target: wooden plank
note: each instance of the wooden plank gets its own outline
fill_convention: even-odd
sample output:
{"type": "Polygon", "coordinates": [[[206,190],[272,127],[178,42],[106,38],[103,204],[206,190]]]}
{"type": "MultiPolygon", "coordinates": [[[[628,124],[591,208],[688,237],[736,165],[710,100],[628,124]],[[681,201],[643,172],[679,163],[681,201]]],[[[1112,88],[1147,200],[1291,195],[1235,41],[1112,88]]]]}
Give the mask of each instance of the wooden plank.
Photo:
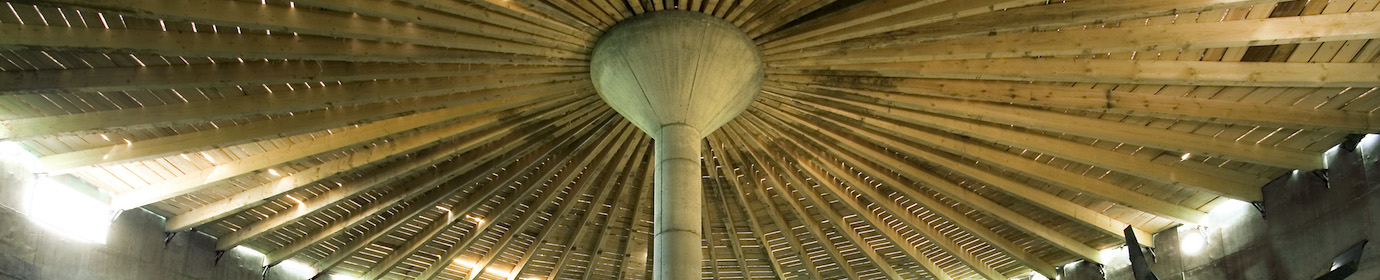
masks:
{"type": "MultiPolygon", "coordinates": [[[[528,206],[527,210],[520,215],[514,224],[510,224],[508,228],[488,251],[476,262],[466,279],[475,279],[487,269],[492,260],[499,255],[514,237],[522,233],[527,224],[537,218],[543,208],[557,198],[564,187],[564,182],[569,182],[573,176],[578,174],[575,169],[580,168],[594,160],[597,155],[594,151],[604,151],[617,135],[621,140],[628,131],[628,123],[621,122],[615,126],[605,123],[606,128],[596,130],[601,133],[587,137],[588,141],[583,141],[575,148],[565,151],[568,154],[556,163],[565,163],[565,169],[550,167],[537,177],[544,179],[527,185],[543,185],[546,189],[535,199],[528,206]],[[549,178],[558,184],[554,186],[544,185],[549,178]],[[591,150],[590,145],[597,143],[591,150]],[[565,173],[556,174],[560,171],[565,171],[565,173]],[[593,139],[603,139],[597,141],[593,139]],[[575,159],[580,161],[571,161],[575,159]]],[[[455,258],[468,251],[466,247],[453,246],[415,278],[425,280],[435,279],[455,258]]],[[[511,209],[492,216],[497,217],[506,217],[512,214],[511,209]]],[[[571,201],[575,193],[573,192],[562,201],[571,201]]]]}
{"type": "MultiPolygon", "coordinates": [[[[571,175],[563,175],[566,180],[556,181],[558,185],[556,189],[563,187],[567,182],[571,185],[569,194],[561,202],[536,236],[531,245],[523,253],[519,255],[519,259],[510,271],[511,275],[507,280],[512,280],[524,274],[526,266],[546,239],[558,228],[561,220],[565,219],[578,203],[579,197],[586,195],[586,191],[595,191],[591,187],[599,181],[603,173],[620,171],[625,166],[613,164],[614,160],[621,157],[629,156],[633,151],[632,147],[642,143],[628,136],[635,136],[637,132],[626,130],[622,133],[617,134],[619,138],[615,142],[618,148],[613,152],[604,154],[597,159],[596,164],[581,167],[590,171],[586,174],[580,174],[583,172],[570,172],[571,175]],[[572,175],[581,175],[577,178],[570,177],[572,175]]],[[[525,231],[530,225],[524,224],[517,227],[516,234],[525,231]]],[[[503,252],[511,242],[504,246],[496,246],[493,250],[498,250],[495,254],[503,252]]],[[[490,263],[483,265],[475,265],[485,269],[492,264],[492,257],[490,263]]],[[[589,196],[596,196],[590,192],[589,196]]]]}
{"type": "Polygon", "coordinates": [[[398,80],[364,81],[341,86],[318,87],[294,90],[290,93],[245,95],[198,102],[174,103],[109,111],[102,111],[31,118],[3,121],[4,129],[0,139],[33,137],[47,135],[121,128],[142,128],[229,119],[268,114],[275,114],[316,109],[328,106],[346,106],[382,102],[390,100],[438,96],[482,90],[575,80],[586,78],[588,74],[546,74],[508,75],[494,75],[398,80]]]}
{"type": "MultiPolygon", "coordinates": [[[[897,100],[895,104],[905,104],[893,108],[906,110],[890,110],[889,115],[917,115],[921,112],[925,112],[1048,131],[1054,131],[1097,139],[1140,145],[1170,151],[1218,156],[1224,158],[1293,169],[1309,170],[1321,167],[1321,156],[1310,152],[1286,149],[1249,142],[1241,142],[1204,135],[1140,126],[1109,120],[1096,119],[1043,110],[1004,105],[904,95],[892,95],[891,97],[908,101],[897,100]]],[[[878,106],[864,102],[842,101],[846,104],[860,106],[878,106]]],[[[866,90],[839,90],[857,94],[866,90]]]]}
{"type": "MultiPolygon", "coordinates": [[[[775,252],[766,236],[763,227],[745,199],[737,174],[731,171],[726,171],[727,168],[732,167],[728,163],[725,155],[717,153],[715,147],[723,147],[719,137],[724,137],[722,133],[711,134],[707,141],[711,144],[711,149],[705,149],[710,153],[706,160],[712,160],[717,168],[712,168],[714,176],[723,178],[729,182],[728,186],[720,186],[717,179],[714,185],[721,198],[729,194],[736,198],[736,203],[742,208],[750,229],[760,245],[777,279],[785,279],[788,272],[784,269],[780,259],[775,252]],[[724,188],[732,191],[725,192],[724,188]]],[[[722,205],[727,211],[725,212],[730,221],[734,221],[731,208],[727,202],[722,205]]]]}
{"type": "MultiPolygon", "coordinates": [[[[502,109],[468,118],[474,112],[465,110],[443,110],[400,117],[370,123],[326,137],[299,143],[268,153],[259,154],[231,162],[220,163],[214,168],[192,172],[183,176],[116,195],[111,202],[112,207],[129,209],[201,190],[218,182],[314,155],[349,147],[392,135],[426,127],[441,125],[435,129],[426,129],[420,132],[426,134],[422,138],[396,145],[390,154],[372,156],[382,158],[414,150],[432,144],[431,140],[450,137],[498,122],[526,112],[541,111],[559,103],[549,102],[540,102],[509,111],[502,109]]],[[[348,163],[344,168],[353,169],[348,163]]]]}
{"type": "MultiPolygon", "coordinates": [[[[891,279],[903,279],[888,262],[871,249],[855,229],[846,225],[846,221],[828,202],[820,200],[821,196],[814,191],[812,185],[800,178],[800,174],[789,170],[794,169],[809,169],[783,165],[772,161],[765,161],[757,154],[767,154],[773,158],[790,157],[779,153],[770,153],[766,150],[774,150],[757,139],[769,131],[746,120],[742,125],[728,128],[733,131],[729,134],[738,134],[741,142],[751,138],[752,144],[739,142],[739,147],[761,147],[755,151],[745,151],[760,163],[773,163],[783,170],[790,184],[782,184],[774,186],[781,196],[796,200],[789,189],[799,190],[803,196],[820,212],[839,229],[848,240],[858,246],[859,250],[891,279]],[[750,134],[737,128],[759,132],[759,134],[750,134]]],[[[947,278],[946,274],[927,256],[918,250],[886,223],[869,214],[864,214],[868,208],[851,200],[843,198],[853,196],[834,183],[834,178],[824,177],[819,174],[811,174],[816,184],[824,185],[827,190],[847,206],[855,210],[867,225],[877,230],[888,240],[900,248],[909,257],[922,265],[925,270],[941,279],[947,278]]],[[[962,259],[962,255],[954,254],[957,245],[934,229],[928,226],[915,229],[922,237],[933,242],[943,250],[962,259]]],[[[968,262],[973,259],[969,258],[960,261],[978,270],[968,262]]],[[[770,135],[769,139],[786,139],[777,135],[770,135]]],[[[873,200],[880,203],[884,200],[873,200]]]]}
{"type": "Polygon", "coordinates": [[[1269,87],[1380,87],[1380,63],[1303,63],[1136,60],[1030,58],[1012,58],[1007,59],[982,59],[829,66],[812,69],[795,69],[803,74],[831,74],[862,73],[892,77],[1016,81],[1027,82],[1031,81],[1168,85],[1269,87]]]}
{"type": "MultiPolygon", "coordinates": [[[[840,162],[826,157],[814,143],[827,143],[807,141],[827,141],[815,135],[806,134],[789,126],[782,126],[777,131],[783,133],[787,130],[792,131],[793,137],[781,137],[799,148],[791,150],[797,158],[807,158],[812,159],[801,163],[804,170],[813,174],[817,182],[826,182],[836,196],[856,209],[868,209],[857,202],[841,198],[849,196],[842,186],[835,183],[832,178],[840,178],[859,191],[868,199],[907,225],[918,231],[924,231],[928,224],[918,220],[886,196],[869,187],[866,183],[859,181],[855,174],[839,169],[840,162]]],[[[870,165],[842,162],[851,168],[858,168],[866,177],[880,180],[926,208],[963,229],[1030,268],[1048,277],[1055,276],[1054,266],[1027,251],[965,215],[945,206],[930,196],[922,194],[916,189],[906,185],[870,165]]],[[[946,245],[955,247],[945,248],[953,255],[961,259],[969,266],[982,265],[981,261],[975,259],[973,252],[955,253],[956,249],[964,249],[949,239],[946,245]]],[[[996,276],[990,267],[983,266],[972,269],[990,278],[996,276]]],[[[890,227],[883,223],[874,223],[874,227],[890,227]]],[[[896,242],[892,242],[905,249],[914,250],[896,242]]],[[[751,118],[760,122],[766,121],[759,118],[751,118]]],[[[869,215],[865,218],[875,218],[869,215]]]]}
{"type": "MultiPolygon", "coordinates": [[[[136,0],[42,0],[38,4],[72,6],[163,20],[196,22],[227,26],[268,30],[274,32],[307,34],[330,37],[359,39],[501,53],[509,53],[572,59],[586,59],[586,55],[536,44],[528,44],[487,38],[426,28],[416,25],[393,21],[382,21],[363,17],[353,14],[306,8],[300,9],[289,6],[258,4],[250,2],[224,1],[136,0]],[[273,21],[263,21],[270,17],[273,21]]],[[[475,34],[493,36],[497,34],[475,34]]]]}
{"type": "MultiPolygon", "coordinates": [[[[912,158],[918,158],[946,168],[970,178],[983,182],[1036,205],[1102,231],[1107,234],[1120,235],[1127,224],[1095,211],[1014,180],[944,156],[925,151],[864,129],[857,129],[855,135],[864,136],[890,149],[910,154],[912,158]]],[[[782,114],[766,113],[785,120],[790,120],[808,130],[840,140],[849,138],[828,129],[822,128],[815,124],[825,124],[833,126],[841,126],[836,120],[817,117],[809,117],[813,122],[808,121],[795,113],[780,112],[782,114]]],[[[938,178],[926,172],[921,172],[915,167],[908,164],[902,164],[892,158],[871,152],[871,156],[888,168],[906,176],[919,176],[916,181],[926,182],[926,185],[953,184],[924,179],[938,178]]],[[[1096,251],[1076,242],[1070,243],[1071,239],[1065,239],[1055,235],[1045,234],[1046,239],[1078,255],[1096,255],[1096,251]]],[[[993,204],[979,202],[978,208],[990,211],[1002,211],[989,209],[993,204]]],[[[843,145],[854,153],[862,153],[862,148],[843,145]]],[[[972,196],[971,194],[953,192],[945,195],[952,197],[963,195],[972,196]]],[[[771,110],[762,112],[777,112],[793,108],[776,108],[771,110]]],[[[1153,247],[1152,240],[1144,240],[1144,245],[1153,247]]],[[[1137,234],[1142,234],[1148,238],[1150,234],[1138,230],[1137,234]]],[[[1020,219],[1016,217],[1009,217],[1008,221],[1020,219]]],[[[767,108],[763,105],[752,108],[767,108]]]]}
{"type": "Polygon", "coordinates": [[[308,35],[296,36],[270,35],[254,33],[244,34],[174,31],[79,28],[10,24],[0,24],[0,36],[8,39],[0,42],[0,50],[88,51],[93,52],[155,54],[167,56],[307,60],[382,62],[473,63],[539,65],[586,65],[585,61],[538,56],[506,54],[359,40],[346,40],[308,35]]]}
{"type": "MultiPolygon", "coordinates": [[[[454,215],[449,215],[447,221],[436,223],[412,236],[405,244],[374,265],[360,279],[379,279],[427,244],[431,243],[448,228],[469,220],[477,209],[498,193],[497,191],[510,186],[525,178],[514,194],[506,195],[504,200],[487,220],[474,221],[478,224],[460,241],[447,250],[438,261],[442,267],[454,261],[456,256],[467,251],[492,225],[509,216],[523,200],[535,193],[541,184],[556,172],[553,166],[543,173],[526,176],[548,161],[542,160],[571,145],[582,146],[594,141],[571,142],[577,139],[582,140],[592,136],[599,126],[607,123],[608,118],[594,119],[596,123],[586,123],[591,119],[583,119],[567,125],[555,133],[557,137],[546,140],[544,145],[528,150],[519,150],[524,156],[515,163],[507,167],[480,190],[469,194],[450,210],[454,215]]],[[[551,161],[558,162],[566,160],[574,153],[568,153],[551,161]]],[[[471,274],[484,273],[481,269],[471,274]]],[[[479,178],[473,179],[476,184],[479,178]]]]}
{"type": "Polygon", "coordinates": [[[1380,38],[1380,12],[1357,13],[1203,23],[1106,28],[998,35],[988,37],[961,39],[891,48],[867,49],[841,49],[831,55],[790,60],[775,56],[767,56],[768,63],[775,67],[908,62],[942,60],[1003,58],[1068,55],[1138,51],[1254,46],[1380,38]]]}
{"type": "MultiPolygon", "coordinates": [[[[178,231],[201,225],[277,198],[284,194],[344,175],[356,170],[388,161],[400,155],[423,149],[429,149],[422,153],[408,158],[406,163],[397,163],[388,165],[385,171],[374,171],[371,176],[382,178],[379,182],[399,178],[445,161],[458,154],[463,153],[506,136],[518,123],[503,124],[498,121],[476,126],[458,134],[446,136],[431,131],[406,135],[363,151],[353,153],[349,156],[326,162],[255,187],[221,200],[209,203],[191,211],[170,218],[167,223],[168,231],[178,231]],[[506,129],[484,133],[478,133],[494,127],[501,127],[506,129]],[[441,144],[458,140],[457,136],[466,138],[453,144],[441,144]]],[[[371,182],[363,179],[356,179],[350,181],[363,182],[371,182]]]]}
{"type": "Polygon", "coordinates": [[[765,54],[773,54],[855,38],[882,33],[985,13],[1036,4],[1042,4],[1047,1],[1023,0],[990,0],[944,1],[927,0],[921,1],[886,0],[874,2],[867,6],[850,11],[819,19],[815,22],[807,22],[782,32],[783,36],[765,38],[763,46],[765,54]]]}
{"type": "MultiPolygon", "coordinates": [[[[411,23],[465,33],[473,34],[538,46],[547,46],[577,53],[583,53],[581,44],[591,39],[587,37],[581,38],[557,31],[551,27],[532,23],[502,14],[455,2],[445,2],[426,0],[412,0],[401,2],[379,2],[359,0],[337,1],[306,0],[294,1],[295,5],[312,6],[411,23]]],[[[572,29],[567,31],[579,32],[572,29]]]]}
{"type": "MultiPolygon", "coordinates": [[[[845,275],[857,275],[854,269],[847,259],[843,257],[832,240],[822,231],[817,220],[792,196],[787,192],[781,190],[786,184],[783,177],[778,176],[774,166],[765,165],[767,161],[763,160],[758,156],[740,147],[747,147],[745,140],[737,139],[729,133],[730,137],[736,144],[726,148],[733,152],[728,155],[732,158],[731,162],[737,162],[750,163],[764,174],[759,187],[754,187],[750,191],[753,195],[762,199],[767,203],[772,213],[791,213],[798,217],[802,225],[838,266],[845,275]],[[790,208],[780,209],[775,202],[771,202],[771,189],[779,191],[780,198],[786,201],[790,208]]],[[[817,272],[813,271],[811,277],[824,278],[817,272]]],[[[796,245],[797,250],[804,250],[803,246],[796,245]]]]}
{"type": "Polygon", "coordinates": [[[565,95],[588,95],[593,90],[576,88],[573,93],[555,89],[563,84],[555,84],[547,87],[520,88],[475,92],[470,95],[410,100],[382,106],[367,105],[309,112],[288,117],[197,131],[142,140],[137,143],[108,143],[95,147],[40,157],[40,163],[52,173],[67,172],[85,166],[114,164],[189,153],[212,148],[222,147],[357,124],[378,121],[410,113],[436,112],[443,108],[469,108],[474,111],[511,106],[540,101],[565,95]]]}

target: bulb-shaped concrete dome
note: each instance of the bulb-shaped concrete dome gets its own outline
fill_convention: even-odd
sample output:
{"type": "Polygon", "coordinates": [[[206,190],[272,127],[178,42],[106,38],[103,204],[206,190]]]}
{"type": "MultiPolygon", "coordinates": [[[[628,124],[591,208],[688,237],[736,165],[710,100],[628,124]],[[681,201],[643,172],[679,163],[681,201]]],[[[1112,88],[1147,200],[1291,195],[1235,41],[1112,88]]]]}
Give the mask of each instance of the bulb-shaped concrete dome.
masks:
{"type": "Polygon", "coordinates": [[[603,99],[617,111],[653,137],[660,137],[659,129],[662,125],[683,123],[695,128],[702,138],[741,113],[757,96],[764,78],[763,60],[757,45],[740,29],[728,22],[699,12],[679,11],[661,11],[641,15],[619,22],[602,36],[594,49],[591,64],[591,73],[595,87],[603,99]]]}

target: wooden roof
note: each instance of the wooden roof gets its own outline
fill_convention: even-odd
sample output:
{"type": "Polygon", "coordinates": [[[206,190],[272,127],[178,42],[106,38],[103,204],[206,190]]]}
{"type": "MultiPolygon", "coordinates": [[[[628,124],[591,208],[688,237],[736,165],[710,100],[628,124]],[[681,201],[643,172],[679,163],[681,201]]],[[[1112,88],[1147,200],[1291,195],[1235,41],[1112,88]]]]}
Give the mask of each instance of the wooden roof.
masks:
{"type": "Polygon", "coordinates": [[[602,30],[628,16],[663,9],[690,9],[725,18],[754,37],[767,57],[767,83],[752,107],[704,141],[706,278],[789,279],[1004,279],[1080,259],[1099,260],[1098,250],[1120,245],[1125,225],[1144,235],[1194,221],[1227,199],[1260,200],[1260,185],[1291,170],[1322,168],[1320,154],[1352,134],[1380,131],[1375,111],[1380,105],[1380,13],[1374,0],[1296,1],[1246,0],[1078,1],[698,0],[424,0],[362,1],[8,0],[0,13],[0,137],[30,148],[50,175],[79,177],[113,194],[116,207],[141,207],[168,217],[169,232],[193,229],[216,236],[221,250],[243,245],[266,253],[272,263],[294,258],[329,273],[387,279],[647,279],[651,218],[651,140],[596,97],[587,72],[588,52],[602,30]]]}

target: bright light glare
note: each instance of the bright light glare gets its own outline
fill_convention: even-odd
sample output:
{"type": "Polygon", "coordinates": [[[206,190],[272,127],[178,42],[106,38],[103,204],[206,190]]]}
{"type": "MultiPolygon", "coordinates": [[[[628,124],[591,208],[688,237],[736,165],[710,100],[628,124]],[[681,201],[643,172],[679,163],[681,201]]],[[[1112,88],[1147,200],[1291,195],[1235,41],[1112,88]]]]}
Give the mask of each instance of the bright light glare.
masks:
{"type": "Polygon", "coordinates": [[[1032,271],[1032,276],[1028,279],[1033,280],[1049,280],[1048,278],[1038,273],[1033,273],[1032,271]]]}
{"type": "MultiPolygon", "coordinates": [[[[500,276],[507,279],[511,279],[515,276],[513,272],[501,270],[494,267],[489,267],[483,271],[500,276]]],[[[467,261],[459,259],[455,259],[454,262],[468,268],[472,271],[476,268],[477,264],[467,261]]]]}
{"type": "Polygon", "coordinates": [[[331,280],[359,280],[359,278],[355,277],[347,276],[339,274],[334,274],[331,276],[331,280]]]}
{"type": "Polygon", "coordinates": [[[1179,231],[1181,244],[1180,245],[1181,250],[1184,254],[1191,255],[1196,255],[1201,252],[1206,247],[1207,243],[1206,237],[1201,229],[1195,227],[1191,227],[1186,229],[1182,229],[1179,231]]]}
{"type": "Polygon", "coordinates": [[[1104,263],[1105,264],[1115,259],[1120,258],[1130,258],[1124,250],[1126,246],[1118,246],[1116,247],[1110,248],[1099,251],[1099,257],[1102,259],[1100,263],[1104,263]]]}
{"type": "Polygon", "coordinates": [[[232,249],[233,250],[239,252],[243,255],[253,256],[258,258],[262,261],[262,265],[266,265],[267,259],[265,254],[259,251],[249,247],[245,246],[238,246],[232,249]]]}
{"type": "Polygon", "coordinates": [[[1225,198],[1220,198],[1225,200],[1208,212],[1206,216],[1202,221],[1204,225],[1217,227],[1224,225],[1228,222],[1238,219],[1241,215],[1249,213],[1254,207],[1248,202],[1225,198]]]}
{"type": "Polygon", "coordinates": [[[109,205],[48,178],[44,178],[37,181],[28,192],[29,199],[26,212],[30,218],[40,225],[64,236],[86,242],[105,244],[111,222],[112,212],[109,205]]]}
{"type": "Polygon", "coordinates": [[[315,269],[309,265],[303,263],[292,259],[281,262],[279,265],[285,271],[289,273],[294,275],[306,277],[310,277],[316,274],[315,269]]]}

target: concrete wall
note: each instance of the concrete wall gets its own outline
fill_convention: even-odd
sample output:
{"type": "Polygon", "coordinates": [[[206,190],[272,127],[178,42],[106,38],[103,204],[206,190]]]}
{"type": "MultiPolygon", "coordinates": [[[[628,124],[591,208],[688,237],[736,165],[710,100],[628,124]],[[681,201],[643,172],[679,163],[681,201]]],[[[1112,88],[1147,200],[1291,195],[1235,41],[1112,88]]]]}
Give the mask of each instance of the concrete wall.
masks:
{"type": "MultiPolygon", "coordinates": [[[[47,280],[82,279],[262,279],[262,257],[235,250],[226,253],[219,263],[215,263],[215,239],[205,234],[187,232],[178,234],[165,247],[164,242],[164,218],[139,209],[124,212],[113,222],[106,244],[84,243],[65,238],[35,224],[22,213],[24,189],[33,181],[34,176],[24,168],[24,163],[15,162],[9,157],[0,156],[0,280],[21,279],[42,279],[47,280]]],[[[270,279],[303,279],[275,267],[270,273],[270,279]]]]}
{"type": "MultiPolygon", "coordinates": [[[[1205,227],[1183,226],[1156,234],[1154,257],[1146,257],[1157,277],[1164,280],[1193,279],[1313,279],[1328,270],[1334,257],[1362,240],[1371,241],[1366,247],[1358,272],[1348,279],[1380,279],[1380,217],[1380,137],[1372,136],[1362,140],[1354,152],[1335,148],[1326,155],[1328,166],[1327,171],[1295,172],[1264,186],[1265,208],[1264,215],[1249,204],[1233,204],[1213,211],[1205,227]],[[1183,251],[1183,240],[1194,234],[1206,237],[1207,245],[1194,255],[1183,251]]],[[[1103,269],[1106,279],[1133,279],[1125,251],[1119,249],[1103,269]]],[[[1067,274],[1071,280],[1101,279],[1095,275],[1081,271],[1078,275],[1067,274]]]]}

